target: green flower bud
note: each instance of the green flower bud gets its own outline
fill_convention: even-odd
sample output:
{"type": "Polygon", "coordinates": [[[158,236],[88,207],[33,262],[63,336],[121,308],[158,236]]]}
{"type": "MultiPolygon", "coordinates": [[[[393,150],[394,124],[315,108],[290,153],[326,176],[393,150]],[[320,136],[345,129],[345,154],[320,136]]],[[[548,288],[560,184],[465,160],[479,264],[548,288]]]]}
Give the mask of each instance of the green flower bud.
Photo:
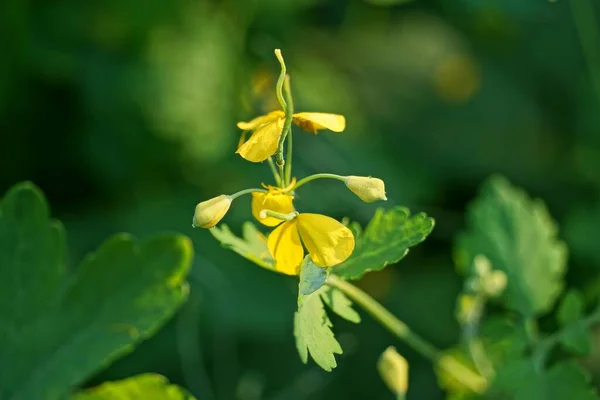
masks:
{"type": "Polygon", "coordinates": [[[347,187],[363,201],[369,203],[381,200],[387,200],[385,190],[385,184],[381,179],[369,177],[351,176],[347,176],[344,181],[347,187]]]}
{"type": "Polygon", "coordinates": [[[232,202],[231,196],[225,195],[221,195],[198,204],[195,209],[195,213],[193,219],[193,227],[210,228],[214,226],[222,219],[229,209],[232,202]]]}
{"type": "Polygon", "coordinates": [[[377,369],[383,381],[394,394],[400,398],[404,397],[408,389],[408,363],[405,358],[400,355],[393,346],[389,346],[381,355],[377,363],[377,369]]]}

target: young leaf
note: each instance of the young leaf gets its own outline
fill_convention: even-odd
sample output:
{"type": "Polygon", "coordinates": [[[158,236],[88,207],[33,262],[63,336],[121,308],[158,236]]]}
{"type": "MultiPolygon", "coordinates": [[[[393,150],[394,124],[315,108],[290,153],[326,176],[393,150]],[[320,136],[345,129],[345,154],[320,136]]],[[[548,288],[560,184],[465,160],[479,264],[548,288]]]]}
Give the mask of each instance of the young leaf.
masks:
{"type": "Polygon", "coordinates": [[[566,271],[567,250],[565,244],[556,238],[557,229],[546,208],[542,202],[532,200],[522,191],[514,187],[505,178],[495,177],[484,183],[478,198],[472,203],[468,212],[467,221],[468,230],[457,239],[456,260],[458,271],[469,275],[475,256],[482,254],[490,260],[494,269],[499,269],[505,272],[508,278],[508,285],[501,298],[508,308],[519,312],[526,317],[531,317],[550,310],[564,286],[563,278],[566,271]]]}
{"type": "Polygon", "coordinates": [[[584,306],[585,306],[583,297],[580,292],[574,289],[571,289],[566,293],[561,302],[558,309],[557,314],[557,319],[561,326],[565,326],[569,324],[573,323],[578,320],[583,316],[584,306]]]}
{"type": "Polygon", "coordinates": [[[228,226],[223,223],[208,230],[222,245],[222,246],[228,248],[237,253],[245,258],[266,269],[275,270],[274,260],[270,255],[267,245],[266,238],[251,222],[246,222],[243,226],[242,236],[241,238],[232,233],[228,226]]]}
{"type": "Polygon", "coordinates": [[[67,270],[64,232],[61,223],[49,219],[49,209],[42,194],[33,184],[25,183],[16,186],[10,190],[0,204],[0,372],[0,398],[9,400],[26,399],[53,400],[63,398],[71,389],[90,375],[132,349],[134,344],[149,336],[172,315],[186,297],[188,289],[185,279],[191,262],[192,246],[187,238],[177,235],[166,236],[138,244],[130,236],[122,234],[111,238],[94,253],[88,256],[74,273],[67,270]]]}
{"type": "Polygon", "coordinates": [[[300,295],[308,295],[314,292],[323,286],[327,278],[327,270],[318,266],[312,262],[312,260],[308,254],[304,259],[304,260],[301,266],[300,274],[299,291],[300,295]]]}
{"type": "Polygon", "coordinates": [[[592,349],[592,337],[587,325],[582,319],[569,325],[562,335],[560,341],[562,345],[576,355],[584,355],[590,353],[592,349]]]}
{"type": "Polygon", "coordinates": [[[141,400],[195,400],[195,398],[179,387],[168,382],[167,379],[160,375],[150,373],[139,375],[119,381],[104,383],[96,387],[80,391],[71,397],[72,400],[141,400]]]}
{"type": "Polygon", "coordinates": [[[296,344],[301,360],[307,364],[309,352],[315,362],[323,369],[328,372],[337,366],[334,354],[342,354],[342,350],[331,329],[332,324],[327,315],[322,302],[320,292],[325,288],[322,288],[317,291],[305,296],[299,294],[299,307],[294,318],[294,333],[296,340],[296,344]]]}
{"type": "Polygon", "coordinates": [[[361,236],[356,239],[356,247],[350,258],[341,264],[330,269],[333,273],[345,279],[355,280],[361,278],[366,272],[380,270],[390,264],[394,264],[403,258],[408,252],[409,247],[414,246],[423,241],[432,230],[434,226],[434,220],[422,212],[410,217],[410,211],[403,207],[396,207],[387,211],[379,208],[361,236]]]}
{"type": "Polygon", "coordinates": [[[333,287],[325,286],[320,293],[323,301],[335,313],[348,321],[355,323],[359,323],[361,320],[360,315],[353,309],[351,300],[347,298],[343,292],[333,287]]]}
{"type": "Polygon", "coordinates": [[[517,400],[528,400],[535,399],[558,400],[568,399],[587,400],[598,400],[599,398],[595,392],[589,384],[589,377],[586,371],[581,368],[575,361],[566,361],[558,364],[546,371],[536,372],[528,375],[527,379],[522,380],[522,385],[518,385],[514,399],[517,400]]]}

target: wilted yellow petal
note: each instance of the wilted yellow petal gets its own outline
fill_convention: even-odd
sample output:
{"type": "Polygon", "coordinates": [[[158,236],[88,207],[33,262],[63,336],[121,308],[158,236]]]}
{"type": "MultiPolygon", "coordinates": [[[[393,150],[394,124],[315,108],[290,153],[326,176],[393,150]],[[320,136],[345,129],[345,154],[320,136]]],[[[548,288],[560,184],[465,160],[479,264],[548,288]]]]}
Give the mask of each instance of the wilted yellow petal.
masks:
{"type": "Polygon", "coordinates": [[[313,261],[316,265],[323,267],[330,267],[338,264],[344,261],[351,255],[355,245],[355,241],[352,232],[345,226],[336,220],[327,216],[316,214],[299,214],[296,219],[301,239],[310,254],[313,261]]]}
{"type": "Polygon", "coordinates": [[[237,125],[238,128],[244,130],[254,130],[266,123],[273,122],[277,120],[285,117],[284,111],[273,111],[265,115],[260,116],[255,118],[248,122],[238,122],[237,125]]]}
{"type": "Polygon", "coordinates": [[[344,115],[342,115],[323,113],[318,113],[305,112],[301,113],[297,113],[293,115],[293,122],[303,129],[316,135],[318,129],[328,129],[334,132],[342,132],[345,128],[346,123],[344,115]]]}
{"type": "Polygon", "coordinates": [[[282,132],[284,120],[282,119],[277,119],[275,121],[261,125],[243,145],[239,147],[236,153],[238,153],[245,159],[252,162],[263,162],[277,151],[279,139],[282,132]]]}
{"type": "Polygon", "coordinates": [[[270,210],[284,214],[288,214],[294,211],[293,202],[293,196],[286,194],[278,194],[272,193],[252,192],[252,214],[258,221],[267,226],[275,226],[282,222],[282,220],[272,217],[260,218],[260,212],[263,210],[270,210]]]}
{"type": "Polygon", "coordinates": [[[304,251],[299,236],[297,226],[297,220],[296,219],[284,223],[271,232],[268,238],[268,247],[272,257],[275,259],[275,269],[280,272],[290,275],[297,275],[299,267],[303,260],[304,256],[304,251]]]}

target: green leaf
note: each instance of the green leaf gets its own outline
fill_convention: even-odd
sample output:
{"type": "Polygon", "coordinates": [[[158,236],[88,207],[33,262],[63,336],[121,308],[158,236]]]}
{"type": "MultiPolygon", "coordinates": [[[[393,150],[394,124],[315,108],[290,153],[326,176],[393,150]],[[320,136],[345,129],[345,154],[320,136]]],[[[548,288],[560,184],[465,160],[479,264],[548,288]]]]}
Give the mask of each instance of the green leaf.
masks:
{"type": "Polygon", "coordinates": [[[423,213],[410,217],[410,211],[403,207],[396,207],[387,211],[379,208],[361,236],[356,239],[356,247],[350,258],[340,265],[331,268],[331,272],[345,279],[355,280],[360,278],[367,272],[380,270],[389,265],[400,261],[408,252],[409,247],[414,246],[423,241],[430,233],[434,226],[434,220],[423,213]]]}
{"type": "Polygon", "coordinates": [[[330,371],[337,366],[334,354],[342,354],[342,348],[331,330],[332,324],[327,315],[321,299],[321,292],[325,289],[322,288],[306,296],[300,295],[298,300],[299,306],[294,318],[294,333],[296,340],[296,344],[301,360],[306,364],[308,360],[308,353],[312,357],[316,364],[326,371],[330,371]]]}
{"type": "Polygon", "coordinates": [[[275,271],[275,263],[269,252],[267,245],[267,238],[256,228],[254,224],[250,222],[246,222],[243,226],[242,237],[239,237],[232,233],[227,224],[221,224],[210,229],[209,232],[220,242],[223,247],[230,249],[247,259],[264,268],[275,271]]]}
{"type": "Polygon", "coordinates": [[[122,234],[109,239],[94,253],[88,256],[75,271],[68,270],[66,263],[64,230],[60,223],[49,219],[49,209],[41,192],[30,183],[14,186],[0,203],[0,372],[0,398],[4,400],[31,399],[51,400],[63,398],[70,389],[80,383],[87,377],[133,349],[134,344],[151,335],[170,317],[186,298],[188,286],[185,280],[191,262],[192,246],[186,237],[178,235],[164,236],[139,244],[128,235],[122,234]]]}
{"type": "Polygon", "coordinates": [[[521,190],[514,187],[503,177],[493,177],[483,185],[479,196],[470,206],[467,217],[468,230],[458,238],[456,248],[456,262],[458,270],[466,275],[472,273],[473,261],[477,255],[482,254],[490,260],[494,269],[499,269],[505,272],[508,278],[508,285],[501,298],[507,307],[519,312],[528,318],[549,311],[564,287],[563,277],[566,271],[567,250],[565,244],[556,238],[557,229],[542,201],[532,200],[521,190]]]}
{"type": "Polygon", "coordinates": [[[557,311],[557,320],[561,326],[565,326],[579,320],[583,315],[585,304],[584,298],[580,292],[574,289],[570,289],[565,295],[562,300],[557,311]]]}
{"type": "Polygon", "coordinates": [[[333,287],[325,286],[320,293],[323,301],[335,313],[346,320],[355,323],[359,323],[361,320],[360,316],[352,307],[352,301],[346,297],[346,295],[341,291],[333,287]]]}
{"type": "Polygon", "coordinates": [[[300,274],[299,291],[300,295],[308,295],[314,292],[323,286],[327,278],[327,269],[320,267],[313,263],[309,255],[306,255],[301,266],[300,274]]]}
{"type": "Polygon", "coordinates": [[[527,379],[522,379],[522,385],[516,386],[515,400],[529,400],[533,399],[556,400],[570,399],[585,400],[595,400],[600,399],[589,384],[589,377],[586,371],[574,361],[569,361],[560,363],[554,366],[549,370],[531,374],[528,374],[527,379]]]}
{"type": "Polygon", "coordinates": [[[590,353],[592,349],[592,338],[586,322],[583,320],[579,320],[566,327],[560,339],[561,344],[567,349],[578,355],[584,355],[590,353]]]}
{"type": "Polygon", "coordinates": [[[169,384],[167,379],[160,375],[148,373],[139,375],[119,381],[105,383],[93,388],[78,392],[70,398],[73,400],[170,400],[195,400],[195,398],[179,387],[175,385],[169,384]]]}

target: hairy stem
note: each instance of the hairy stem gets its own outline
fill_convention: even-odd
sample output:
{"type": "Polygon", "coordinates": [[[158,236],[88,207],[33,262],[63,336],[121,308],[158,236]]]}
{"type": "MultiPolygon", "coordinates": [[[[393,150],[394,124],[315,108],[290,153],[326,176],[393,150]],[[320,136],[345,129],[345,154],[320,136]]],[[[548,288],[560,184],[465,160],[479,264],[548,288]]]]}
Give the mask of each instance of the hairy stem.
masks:
{"type": "Polygon", "coordinates": [[[339,289],[347,296],[366,311],[378,322],[390,332],[399,339],[403,341],[416,351],[433,362],[440,368],[474,392],[479,393],[483,393],[487,385],[487,381],[482,377],[451,356],[445,355],[434,346],[410,330],[410,328],[379,303],[366,293],[350,283],[334,275],[330,275],[327,282],[329,286],[339,289]]]}

